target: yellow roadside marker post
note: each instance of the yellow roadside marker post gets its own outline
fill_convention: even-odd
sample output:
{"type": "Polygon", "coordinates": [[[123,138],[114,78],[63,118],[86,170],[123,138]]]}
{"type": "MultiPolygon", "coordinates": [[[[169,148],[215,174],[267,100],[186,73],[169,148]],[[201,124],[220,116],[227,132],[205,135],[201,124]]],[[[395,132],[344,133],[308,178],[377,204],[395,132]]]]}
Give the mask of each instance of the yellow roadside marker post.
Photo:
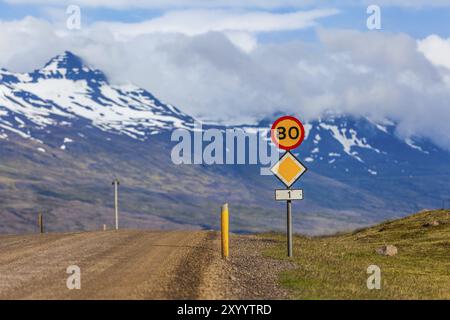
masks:
{"type": "Polygon", "coordinates": [[[229,218],[228,205],[227,203],[222,206],[221,213],[221,228],[222,258],[227,259],[229,255],[229,218]]]}

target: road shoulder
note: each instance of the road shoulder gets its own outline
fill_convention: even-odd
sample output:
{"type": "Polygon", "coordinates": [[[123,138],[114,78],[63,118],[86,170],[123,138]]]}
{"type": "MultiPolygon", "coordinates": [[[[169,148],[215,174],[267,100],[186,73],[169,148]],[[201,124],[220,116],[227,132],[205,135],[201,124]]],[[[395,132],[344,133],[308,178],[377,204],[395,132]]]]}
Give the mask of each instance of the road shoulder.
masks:
{"type": "Polygon", "coordinates": [[[252,300],[283,299],[291,299],[291,293],[280,285],[278,279],[280,273],[295,268],[295,264],[288,261],[279,260],[271,258],[265,255],[264,252],[275,245],[272,241],[257,235],[232,235],[230,242],[230,256],[227,260],[223,260],[220,255],[220,233],[215,233],[215,236],[209,239],[210,245],[216,249],[210,252],[215,258],[210,259],[210,265],[204,271],[198,298],[203,299],[247,299],[252,300]]]}

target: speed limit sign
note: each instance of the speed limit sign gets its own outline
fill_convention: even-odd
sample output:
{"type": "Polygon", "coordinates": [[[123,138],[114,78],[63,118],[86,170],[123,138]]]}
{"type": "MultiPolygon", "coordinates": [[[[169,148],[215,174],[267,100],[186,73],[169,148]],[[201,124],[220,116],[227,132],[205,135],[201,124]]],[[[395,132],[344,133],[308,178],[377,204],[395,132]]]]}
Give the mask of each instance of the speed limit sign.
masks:
{"type": "Polygon", "coordinates": [[[286,150],[291,150],[297,148],[303,141],[305,137],[305,130],[301,122],[297,118],[290,116],[285,116],[276,120],[273,125],[271,129],[271,138],[274,144],[281,149],[286,150]]]}
{"type": "Polygon", "coordinates": [[[292,190],[291,187],[308,169],[289,151],[298,147],[303,141],[305,137],[305,130],[301,122],[293,116],[285,116],[276,120],[272,126],[271,131],[271,138],[273,142],[277,147],[286,151],[280,159],[271,169],[274,175],[286,185],[287,190],[276,190],[276,200],[283,200],[287,201],[287,231],[288,257],[292,257],[292,247],[293,243],[292,239],[292,200],[303,200],[303,190],[292,190]]]}

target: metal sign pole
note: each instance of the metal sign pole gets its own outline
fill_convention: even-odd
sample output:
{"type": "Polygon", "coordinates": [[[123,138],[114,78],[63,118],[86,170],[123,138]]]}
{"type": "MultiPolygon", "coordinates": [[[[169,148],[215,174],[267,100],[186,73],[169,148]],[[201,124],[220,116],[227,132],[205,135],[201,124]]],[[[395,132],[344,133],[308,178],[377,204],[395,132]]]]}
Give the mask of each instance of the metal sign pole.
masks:
{"type": "Polygon", "coordinates": [[[288,253],[288,257],[292,257],[293,256],[292,251],[292,202],[291,200],[287,200],[287,237],[288,253]]]}

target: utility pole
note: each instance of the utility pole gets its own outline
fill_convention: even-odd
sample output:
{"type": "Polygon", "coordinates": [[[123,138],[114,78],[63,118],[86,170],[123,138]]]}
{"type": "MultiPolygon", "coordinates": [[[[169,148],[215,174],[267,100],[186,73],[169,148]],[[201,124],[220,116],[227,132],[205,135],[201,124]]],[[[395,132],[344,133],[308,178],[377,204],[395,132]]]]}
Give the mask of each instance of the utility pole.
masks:
{"type": "Polygon", "coordinates": [[[118,187],[120,184],[119,180],[117,179],[113,179],[115,180],[111,183],[114,185],[114,193],[115,199],[114,204],[115,202],[115,229],[118,230],[119,228],[119,217],[118,198],[118,187]]]}

